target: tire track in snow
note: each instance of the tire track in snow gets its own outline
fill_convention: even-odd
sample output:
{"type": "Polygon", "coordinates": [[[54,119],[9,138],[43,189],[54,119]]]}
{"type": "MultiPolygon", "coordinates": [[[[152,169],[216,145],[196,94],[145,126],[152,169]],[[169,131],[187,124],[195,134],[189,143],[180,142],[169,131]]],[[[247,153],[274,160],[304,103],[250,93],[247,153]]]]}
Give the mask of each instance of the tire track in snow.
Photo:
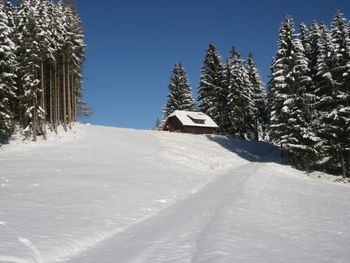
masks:
{"type": "Polygon", "coordinates": [[[256,165],[251,163],[241,166],[230,172],[220,176],[196,193],[183,200],[176,203],[147,220],[137,225],[131,227],[117,236],[104,242],[93,249],[82,255],[72,259],[69,263],[75,263],[82,262],[86,263],[93,262],[114,262],[117,258],[119,262],[128,263],[141,262],[145,263],[176,262],[195,262],[198,255],[202,254],[200,240],[207,227],[213,224],[216,219],[216,216],[226,204],[227,200],[234,202],[242,193],[243,186],[256,169],[256,165]],[[104,255],[103,259],[100,255],[104,255]]]}

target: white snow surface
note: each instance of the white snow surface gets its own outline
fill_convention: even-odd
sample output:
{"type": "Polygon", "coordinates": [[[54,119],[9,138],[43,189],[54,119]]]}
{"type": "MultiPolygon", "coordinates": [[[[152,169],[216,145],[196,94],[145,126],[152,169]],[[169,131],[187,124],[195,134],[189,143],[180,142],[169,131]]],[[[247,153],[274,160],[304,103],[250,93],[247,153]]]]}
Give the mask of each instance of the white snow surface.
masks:
{"type": "Polygon", "coordinates": [[[275,148],[265,143],[246,142],[224,137],[122,129],[83,125],[76,125],[73,132],[51,135],[50,140],[31,143],[17,140],[0,148],[0,262],[29,263],[64,262],[71,263],[202,262],[350,262],[350,189],[348,184],[319,180],[322,174],[308,178],[301,172],[274,162],[279,155],[275,148]]]}

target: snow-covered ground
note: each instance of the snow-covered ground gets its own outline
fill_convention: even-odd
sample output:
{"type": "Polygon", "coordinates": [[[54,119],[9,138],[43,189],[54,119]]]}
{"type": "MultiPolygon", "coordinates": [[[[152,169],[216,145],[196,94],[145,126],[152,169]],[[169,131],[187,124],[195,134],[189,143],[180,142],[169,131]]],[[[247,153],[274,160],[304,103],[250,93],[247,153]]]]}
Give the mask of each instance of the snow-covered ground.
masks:
{"type": "Polygon", "coordinates": [[[350,186],[343,183],[336,184],[325,181],[328,177],[321,174],[311,177],[304,176],[302,172],[273,162],[279,155],[275,148],[265,143],[246,142],[220,137],[131,130],[81,125],[76,125],[74,133],[61,133],[60,137],[52,136],[49,140],[30,143],[17,140],[0,148],[0,262],[38,263],[55,262],[79,263],[178,262],[350,262],[350,186]]]}

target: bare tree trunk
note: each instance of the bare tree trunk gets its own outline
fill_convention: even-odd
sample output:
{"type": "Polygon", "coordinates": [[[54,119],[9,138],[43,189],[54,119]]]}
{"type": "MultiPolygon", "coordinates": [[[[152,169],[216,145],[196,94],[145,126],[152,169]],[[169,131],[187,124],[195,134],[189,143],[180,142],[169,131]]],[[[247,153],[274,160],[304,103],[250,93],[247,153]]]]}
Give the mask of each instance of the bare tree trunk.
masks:
{"type": "Polygon", "coordinates": [[[58,125],[60,125],[61,121],[61,111],[60,113],[61,107],[61,97],[60,99],[61,94],[59,93],[61,93],[60,78],[60,74],[59,67],[57,67],[57,117],[58,125]]]}
{"type": "Polygon", "coordinates": [[[65,131],[67,132],[67,119],[66,98],[66,72],[65,59],[65,55],[63,55],[63,79],[62,77],[63,84],[62,82],[63,86],[62,85],[63,89],[63,126],[65,131]]]}
{"type": "MultiPolygon", "coordinates": [[[[37,140],[36,135],[37,137],[37,97],[36,99],[37,94],[36,93],[34,98],[33,96],[32,104],[33,108],[32,117],[32,122],[33,128],[32,126],[33,136],[33,141],[35,141],[37,140]]],[[[33,74],[34,72],[34,77],[36,77],[36,72],[33,64],[32,69],[33,74]]]]}
{"type": "Polygon", "coordinates": [[[42,92],[41,105],[43,111],[43,128],[42,126],[43,132],[43,137],[45,141],[47,139],[46,128],[46,114],[45,97],[45,93],[44,76],[44,64],[42,59],[41,62],[41,88],[42,92]]]}
{"type": "Polygon", "coordinates": [[[50,94],[49,98],[50,116],[50,129],[52,133],[53,130],[53,90],[52,81],[53,83],[52,78],[52,70],[50,66],[49,80],[50,84],[49,83],[49,88],[50,94]]]}
{"type": "Polygon", "coordinates": [[[58,101],[58,74],[57,61],[55,64],[55,86],[55,95],[54,99],[55,103],[54,111],[54,115],[55,131],[57,135],[58,119],[58,108],[59,110],[58,101]]]}
{"type": "Polygon", "coordinates": [[[254,130],[255,128],[255,140],[258,141],[259,141],[259,132],[258,123],[258,119],[256,115],[255,118],[255,122],[254,126],[255,124],[254,130]]]}
{"type": "Polygon", "coordinates": [[[67,80],[68,81],[67,85],[68,95],[67,93],[68,101],[68,118],[69,128],[71,129],[72,127],[71,125],[72,121],[72,117],[71,104],[72,100],[71,95],[72,92],[71,91],[70,72],[70,61],[68,61],[67,67],[68,65],[67,75],[68,73],[67,80]]]}
{"type": "Polygon", "coordinates": [[[33,124],[32,130],[33,134],[33,141],[36,141],[37,140],[36,136],[37,130],[36,111],[36,100],[37,99],[33,98],[33,120],[32,118],[33,124]]]}
{"type": "MultiPolygon", "coordinates": [[[[77,120],[77,98],[75,88],[74,78],[74,74],[72,74],[71,76],[72,80],[71,78],[72,92],[73,97],[72,95],[73,102],[73,117],[72,115],[73,122],[76,122],[77,120]]],[[[73,72],[74,73],[74,69],[73,72]]]]}
{"type": "Polygon", "coordinates": [[[341,165],[342,169],[342,175],[344,179],[347,177],[347,173],[345,161],[344,155],[344,151],[342,150],[340,150],[341,165]]]}

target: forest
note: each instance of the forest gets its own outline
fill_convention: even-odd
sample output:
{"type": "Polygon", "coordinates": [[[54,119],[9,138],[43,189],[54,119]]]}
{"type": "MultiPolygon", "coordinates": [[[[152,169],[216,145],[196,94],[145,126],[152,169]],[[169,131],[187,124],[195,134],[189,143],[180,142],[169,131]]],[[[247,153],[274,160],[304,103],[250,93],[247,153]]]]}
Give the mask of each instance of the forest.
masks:
{"type": "Polygon", "coordinates": [[[57,127],[61,124],[66,131],[76,121],[78,109],[81,102],[83,108],[87,105],[81,100],[82,88],[82,65],[85,59],[85,50],[84,37],[80,19],[73,1],[62,1],[54,2],[50,0],[21,0],[14,6],[11,1],[0,1],[0,138],[3,142],[7,140],[18,126],[22,129],[27,137],[36,140],[38,134],[45,138],[47,133],[46,129],[57,132],[57,127]]]}
{"type": "Polygon", "coordinates": [[[276,53],[271,62],[269,81],[264,85],[251,53],[245,61],[234,46],[228,59],[224,61],[214,44],[210,44],[205,54],[198,87],[198,96],[194,98],[184,67],[180,64],[175,65],[169,82],[167,101],[163,109],[163,121],[173,110],[199,110],[211,116],[218,125],[220,134],[237,136],[243,139],[268,141],[280,146],[288,155],[289,163],[309,173],[313,169],[335,174],[340,174],[344,177],[350,176],[350,23],[339,10],[335,15],[330,26],[322,22],[315,21],[308,26],[301,22],[297,30],[292,18],[287,14],[279,29],[276,53]]]}

